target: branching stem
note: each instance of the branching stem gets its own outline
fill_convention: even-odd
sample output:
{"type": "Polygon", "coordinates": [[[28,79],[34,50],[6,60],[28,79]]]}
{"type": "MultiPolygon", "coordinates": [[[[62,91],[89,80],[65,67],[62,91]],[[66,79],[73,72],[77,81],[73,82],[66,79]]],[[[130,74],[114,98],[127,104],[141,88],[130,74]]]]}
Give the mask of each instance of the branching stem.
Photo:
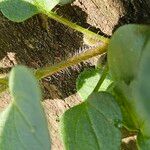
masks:
{"type": "Polygon", "coordinates": [[[91,38],[97,40],[101,41],[105,43],[108,43],[109,42],[109,38],[107,38],[103,36],[97,34],[87,29],[80,26],[75,23],[73,23],[70,21],[60,16],[53,12],[42,12],[45,14],[50,18],[55,20],[56,21],[61,23],[71,28],[84,34],[85,35],[86,35],[91,38]]]}
{"type": "MultiPolygon", "coordinates": [[[[109,41],[109,39],[99,35],[93,32],[78,25],[69,21],[66,19],[60,16],[53,12],[42,12],[45,14],[49,17],[67,26],[88,36],[93,39],[101,41],[101,45],[91,49],[87,51],[72,57],[66,60],[52,66],[47,67],[43,68],[40,68],[35,71],[35,75],[39,80],[47,76],[49,76],[53,74],[70,66],[75,65],[81,62],[93,57],[105,53],[107,49],[109,41]]],[[[0,78],[0,84],[5,87],[6,87],[7,90],[8,84],[8,77],[2,77],[4,78],[0,78]]],[[[4,88],[3,90],[5,90],[4,88]]]]}

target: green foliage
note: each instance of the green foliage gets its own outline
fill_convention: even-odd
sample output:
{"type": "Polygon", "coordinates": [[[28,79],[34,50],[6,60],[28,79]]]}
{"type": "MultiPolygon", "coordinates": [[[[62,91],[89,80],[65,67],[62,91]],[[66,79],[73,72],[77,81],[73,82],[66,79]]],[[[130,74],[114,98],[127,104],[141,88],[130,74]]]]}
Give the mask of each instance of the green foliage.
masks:
{"type": "Polygon", "coordinates": [[[122,112],[123,118],[123,123],[125,127],[131,130],[138,130],[140,128],[140,124],[141,124],[139,120],[137,118],[137,114],[134,107],[134,102],[132,96],[133,98],[132,93],[132,88],[124,83],[125,82],[121,81],[119,82],[115,82],[112,88],[111,93],[113,95],[114,95],[116,101],[120,107],[122,112]]]}
{"type": "MultiPolygon", "coordinates": [[[[97,84],[101,77],[102,71],[103,70],[99,69],[92,68],[90,69],[84,70],[79,76],[77,79],[76,86],[78,92],[82,99],[82,100],[86,100],[94,90],[97,84]]],[[[110,76],[107,76],[101,86],[100,86],[98,91],[106,91],[108,87],[112,82],[110,78],[110,76]]]]}
{"type": "Polygon", "coordinates": [[[31,71],[24,67],[20,66],[13,68],[10,74],[9,85],[10,92],[12,99],[12,100],[8,107],[0,114],[0,150],[21,150],[19,149],[39,150],[43,149],[46,150],[50,150],[50,140],[48,131],[47,127],[47,123],[45,118],[43,109],[40,101],[41,99],[41,93],[38,84],[33,75],[31,71]]]}
{"type": "MultiPolygon", "coordinates": [[[[150,27],[143,25],[125,25],[117,30],[112,37],[108,46],[108,59],[109,73],[107,66],[105,71],[98,69],[88,69],[81,73],[77,80],[77,90],[83,101],[81,104],[74,107],[65,112],[61,121],[62,135],[65,146],[67,150],[74,150],[78,149],[85,150],[119,150],[121,143],[121,133],[120,129],[122,125],[129,130],[133,130],[138,132],[137,137],[137,146],[139,150],[146,150],[150,149],[150,96],[150,68],[150,27]]],[[[12,97],[12,101],[9,105],[0,115],[0,150],[7,150],[32,149],[41,150],[50,150],[50,141],[44,113],[40,102],[41,96],[37,81],[35,79],[32,74],[27,68],[18,66],[11,71],[9,85],[10,92],[12,97]]],[[[90,31],[70,22],[64,18],[63,18],[50,11],[58,4],[63,5],[71,2],[74,0],[0,0],[0,8],[3,14],[12,21],[20,22],[25,20],[36,14],[41,13],[46,14],[53,19],[87,35],[91,37],[101,39],[104,43],[108,44],[108,39],[99,36],[90,31]]],[[[58,70],[59,67],[65,66],[65,61],[55,66],[51,67],[51,70],[58,70]]],[[[7,81],[5,78],[0,81],[5,84],[0,85],[0,91],[4,91],[7,81]]],[[[107,45],[102,46],[103,53],[107,45]]],[[[49,74],[48,67],[45,72],[49,74]]],[[[41,74],[45,71],[39,69],[41,74]]],[[[73,64],[73,59],[71,59],[70,64],[73,64]]],[[[79,56],[77,63],[81,59],[79,56]]]]}
{"type": "Polygon", "coordinates": [[[113,94],[116,96],[116,100],[118,103],[122,111],[124,123],[126,127],[135,130],[139,130],[138,139],[137,141],[139,149],[144,150],[149,149],[150,145],[150,112],[149,108],[150,104],[150,96],[149,92],[150,86],[150,68],[149,70],[150,62],[150,26],[134,25],[128,25],[118,29],[112,38],[108,50],[108,61],[110,69],[112,76],[116,83],[113,90],[113,94]]]}
{"type": "Polygon", "coordinates": [[[108,60],[110,72],[111,73],[114,80],[121,80],[128,84],[134,79],[138,70],[138,67],[139,63],[142,53],[144,47],[147,40],[150,35],[150,33],[149,26],[135,25],[126,25],[124,26],[119,28],[114,34],[111,39],[108,49],[108,60]]]}
{"type": "Polygon", "coordinates": [[[37,6],[32,5],[30,2],[22,0],[6,0],[4,2],[3,0],[0,4],[0,7],[2,12],[4,15],[5,16],[9,19],[13,21],[20,22],[25,20],[38,13],[39,12],[37,8],[35,7],[37,6]]]}
{"type": "Polygon", "coordinates": [[[74,0],[0,0],[0,9],[5,16],[9,19],[16,22],[21,22],[27,19],[36,14],[40,13],[49,12],[58,4],[59,4],[63,5],[71,2],[74,0]]]}
{"type": "Polygon", "coordinates": [[[140,116],[143,121],[142,129],[141,129],[143,134],[150,137],[150,104],[150,91],[149,93],[150,85],[150,52],[150,39],[145,45],[143,53],[140,64],[138,74],[137,74],[138,76],[134,85],[135,93],[134,93],[136,101],[136,107],[138,115],[139,116],[140,116]]]}
{"type": "Polygon", "coordinates": [[[95,93],[90,96],[85,102],[66,111],[62,118],[62,134],[66,149],[69,150],[74,150],[78,149],[87,150],[101,150],[99,149],[106,150],[114,150],[119,149],[121,141],[121,134],[119,128],[118,130],[119,123],[122,119],[120,111],[120,109],[116,103],[114,99],[109,93],[103,92],[98,92],[100,93],[95,93]]]}
{"type": "Polygon", "coordinates": [[[137,141],[138,145],[138,149],[141,150],[149,150],[150,148],[150,137],[145,137],[140,133],[138,136],[137,141]]]}
{"type": "Polygon", "coordinates": [[[150,107],[149,109],[150,103],[150,91],[149,93],[150,85],[150,68],[149,70],[150,64],[150,38],[145,44],[145,45],[143,53],[140,64],[139,69],[139,73],[138,71],[136,82],[134,85],[134,95],[136,100],[135,105],[135,106],[138,116],[140,119],[142,123],[142,125],[140,129],[142,134],[142,136],[144,138],[138,138],[141,140],[138,140],[139,145],[143,148],[140,148],[143,150],[150,149],[150,107]],[[142,143],[144,144],[141,144],[142,143]]]}

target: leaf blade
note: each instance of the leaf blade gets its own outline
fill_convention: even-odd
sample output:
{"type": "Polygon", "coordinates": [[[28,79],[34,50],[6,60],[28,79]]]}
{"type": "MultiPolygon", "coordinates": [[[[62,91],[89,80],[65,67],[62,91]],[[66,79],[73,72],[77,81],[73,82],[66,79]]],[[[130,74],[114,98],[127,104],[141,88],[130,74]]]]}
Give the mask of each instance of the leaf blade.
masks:
{"type": "Polygon", "coordinates": [[[10,78],[9,82],[10,92],[13,99],[8,108],[5,109],[2,113],[0,117],[0,149],[3,150],[19,150],[20,148],[25,149],[41,150],[42,149],[49,150],[50,148],[50,140],[48,132],[47,125],[42,106],[40,102],[41,98],[41,95],[39,87],[37,82],[33,75],[33,73],[26,68],[21,66],[18,66],[13,69],[10,74],[10,78]]]}
{"type": "Polygon", "coordinates": [[[89,150],[109,149],[114,150],[120,147],[121,135],[119,129],[114,125],[116,120],[121,120],[122,119],[119,107],[117,105],[114,101],[113,97],[109,94],[105,92],[99,92],[101,93],[92,94],[87,101],[86,101],[79,105],[74,107],[70,110],[66,111],[62,119],[62,131],[64,135],[63,139],[67,150],[81,149],[84,150],[88,149],[89,150]],[[108,108],[108,104],[111,105],[112,103],[112,108],[108,108]],[[111,109],[113,111],[108,111],[111,109]],[[111,144],[106,144],[107,142],[111,144]]]}
{"type": "Polygon", "coordinates": [[[65,4],[70,3],[74,0],[50,0],[52,1],[46,0],[1,0],[0,3],[0,7],[1,11],[5,17],[6,17],[10,20],[16,22],[22,22],[36,14],[40,13],[49,12],[58,4],[64,5],[65,4]]]}
{"type": "MultiPolygon", "coordinates": [[[[78,77],[76,81],[76,88],[79,95],[81,96],[82,100],[85,100],[91,95],[95,88],[97,84],[101,77],[102,71],[103,70],[99,69],[92,68],[90,69],[84,70],[78,77]]],[[[112,80],[111,80],[109,75],[107,75],[107,76],[100,87],[98,91],[106,91],[109,86],[112,82],[112,80]]]]}
{"type": "Polygon", "coordinates": [[[119,28],[114,34],[111,39],[108,49],[108,62],[110,71],[114,80],[121,80],[128,84],[136,77],[137,69],[138,71],[137,65],[138,67],[139,63],[143,49],[147,40],[147,39],[150,35],[150,33],[149,26],[139,25],[126,25],[124,26],[119,28]]]}

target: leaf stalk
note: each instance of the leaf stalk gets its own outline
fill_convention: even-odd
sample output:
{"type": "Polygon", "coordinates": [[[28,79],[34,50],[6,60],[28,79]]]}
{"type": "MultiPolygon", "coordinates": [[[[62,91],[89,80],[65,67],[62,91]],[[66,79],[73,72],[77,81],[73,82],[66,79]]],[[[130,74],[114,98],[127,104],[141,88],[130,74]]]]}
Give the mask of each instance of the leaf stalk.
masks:
{"type": "Polygon", "coordinates": [[[82,33],[90,38],[101,41],[105,43],[109,43],[109,38],[107,38],[103,36],[97,34],[89,30],[78,25],[77,24],[70,21],[62,17],[51,11],[52,12],[44,12],[46,11],[42,12],[50,18],[53,19],[58,22],[63,24],[77,31],[82,33]]]}

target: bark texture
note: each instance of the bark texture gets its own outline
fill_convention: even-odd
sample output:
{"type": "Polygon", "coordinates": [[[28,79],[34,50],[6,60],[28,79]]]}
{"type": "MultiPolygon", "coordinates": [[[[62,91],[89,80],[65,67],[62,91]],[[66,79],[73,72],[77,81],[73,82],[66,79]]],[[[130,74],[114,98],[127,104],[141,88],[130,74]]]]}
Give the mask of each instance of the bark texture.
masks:
{"type": "MultiPolygon", "coordinates": [[[[37,15],[26,21],[22,23],[15,23],[10,21],[0,14],[0,65],[2,72],[8,71],[11,67],[17,64],[23,64],[35,68],[46,66],[50,64],[53,64],[84,51],[83,44],[84,44],[83,35],[53,20],[49,19],[48,20],[42,15],[37,15]]],[[[55,11],[60,15],[67,18],[72,21],[75,22],[84,27],[108,37],[120,26],[124,24],[133,23],[139,23],[150,24],[150,2],[147,0],[82,0],[76,0],[71,5],[67,5],[62,7],[57,7],[55,11]]],[[[58,135],[58,131],[59,117],[65,110],[79,103],[80,99],[76,92],[75,84],[75,80],[80,72],[86,67],[93,65],[94,61],[88,61],[67,69],[43,80],[43,89],[44,97],[45,101],[43,103],[47,116],[51,132],[52,140],[52,150],[63,150],[62,144],[58,135]]],[[[5,93],[1,96],[0,109],[2,109],[6,106],[9,101],[9,93],[5,93]]]]}

